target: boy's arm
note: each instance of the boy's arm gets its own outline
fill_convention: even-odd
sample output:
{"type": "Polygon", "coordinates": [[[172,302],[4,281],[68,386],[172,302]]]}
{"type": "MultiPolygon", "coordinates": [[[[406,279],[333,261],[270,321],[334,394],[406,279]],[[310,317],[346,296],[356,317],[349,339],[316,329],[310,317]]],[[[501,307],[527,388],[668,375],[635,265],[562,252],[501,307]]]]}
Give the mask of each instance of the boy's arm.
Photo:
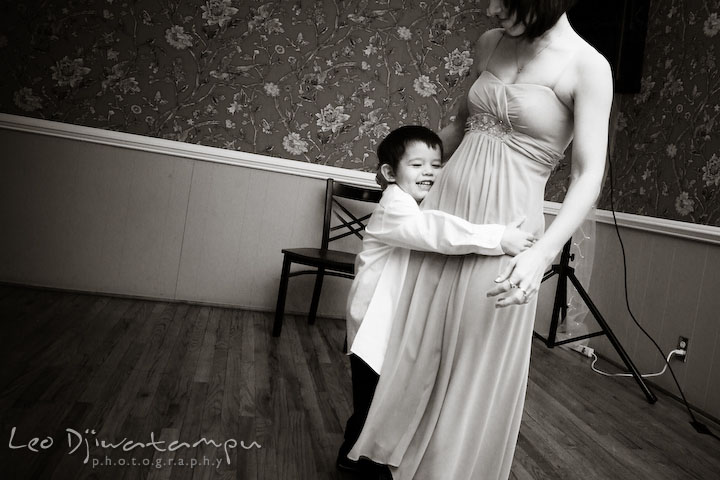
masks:
{"type": "Polygon", "coordinates": [[[392,246],[451,255],[460,255],[473,253],[487,255],[503,255],[501,240],[505,229],[504,225],[489,224],[485,225],[473,224],[463,219],[438,210],[421,210],[413,203],[396,200],[388,203],[375,220],[368,225],[366,232],[382,242],[392,246]]]}

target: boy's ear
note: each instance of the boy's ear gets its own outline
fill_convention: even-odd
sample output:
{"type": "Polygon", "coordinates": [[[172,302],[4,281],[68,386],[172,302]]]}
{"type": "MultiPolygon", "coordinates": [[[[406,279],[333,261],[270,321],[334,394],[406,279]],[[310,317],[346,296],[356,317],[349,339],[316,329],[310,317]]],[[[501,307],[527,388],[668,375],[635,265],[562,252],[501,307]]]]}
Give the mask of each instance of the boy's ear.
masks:
{"type": "Polygon", "coordinates": [[[378,177],[379,176],[382,176],[387,183],[395,183],[396,180],[394,170],[390,165],[386,163],[381,165],[378,177]]]}

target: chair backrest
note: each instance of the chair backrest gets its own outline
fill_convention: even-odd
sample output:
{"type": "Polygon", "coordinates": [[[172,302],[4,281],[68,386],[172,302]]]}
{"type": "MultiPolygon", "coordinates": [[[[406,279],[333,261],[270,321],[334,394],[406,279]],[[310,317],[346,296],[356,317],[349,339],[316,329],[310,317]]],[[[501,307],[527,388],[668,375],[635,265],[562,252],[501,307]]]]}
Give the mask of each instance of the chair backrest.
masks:
{"type": "Polygon", "coordinates": [[[322,248],[327,249],[330,242],[352,235],[362,239],[362,233],[365,229],[370,213],[360,216],[352,212],[347,202],[343,202],[342,199],[372,203],[378,203],[382,195],[382,191],[378,188],[363,187],[341,183],[330,178],[327,180],[322,242],[322,248]],[[337,220],[337,224],[333,225],[333,217],[337,220]]]}

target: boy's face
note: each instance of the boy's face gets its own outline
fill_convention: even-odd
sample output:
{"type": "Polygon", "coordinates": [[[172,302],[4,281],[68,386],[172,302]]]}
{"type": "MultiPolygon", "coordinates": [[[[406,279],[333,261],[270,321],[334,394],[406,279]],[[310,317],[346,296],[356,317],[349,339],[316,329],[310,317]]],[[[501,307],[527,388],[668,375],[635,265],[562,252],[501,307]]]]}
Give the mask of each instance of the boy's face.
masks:
{"type": "Polygon", "coordinates": [[[398,163],[397,171],[393,172],[391,167],[386,164],[382,166],[382,172],[387,180],[395,183],[404,191],[410,195],[418,202],[423,200],[434,183],[436,174],[442,169],[441,153],[439,148],[432,148],[422,142],[413,142],[407,146],[405,153],[398,163]]]}

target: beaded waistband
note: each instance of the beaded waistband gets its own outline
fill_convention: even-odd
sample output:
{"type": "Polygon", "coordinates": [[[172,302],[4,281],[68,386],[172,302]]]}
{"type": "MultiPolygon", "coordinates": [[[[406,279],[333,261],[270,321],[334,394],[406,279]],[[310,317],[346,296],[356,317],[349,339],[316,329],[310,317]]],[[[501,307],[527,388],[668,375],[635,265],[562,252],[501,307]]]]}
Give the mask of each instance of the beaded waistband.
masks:
{"type": "Polygon", "coordinates": [[[485,113],[478,113],[469,117],[466,122],[465,132],[474,132],[479,131],[489,135],[500,139],[504,139],[513,131],[512,126],[491,114],[485,113]]]}

